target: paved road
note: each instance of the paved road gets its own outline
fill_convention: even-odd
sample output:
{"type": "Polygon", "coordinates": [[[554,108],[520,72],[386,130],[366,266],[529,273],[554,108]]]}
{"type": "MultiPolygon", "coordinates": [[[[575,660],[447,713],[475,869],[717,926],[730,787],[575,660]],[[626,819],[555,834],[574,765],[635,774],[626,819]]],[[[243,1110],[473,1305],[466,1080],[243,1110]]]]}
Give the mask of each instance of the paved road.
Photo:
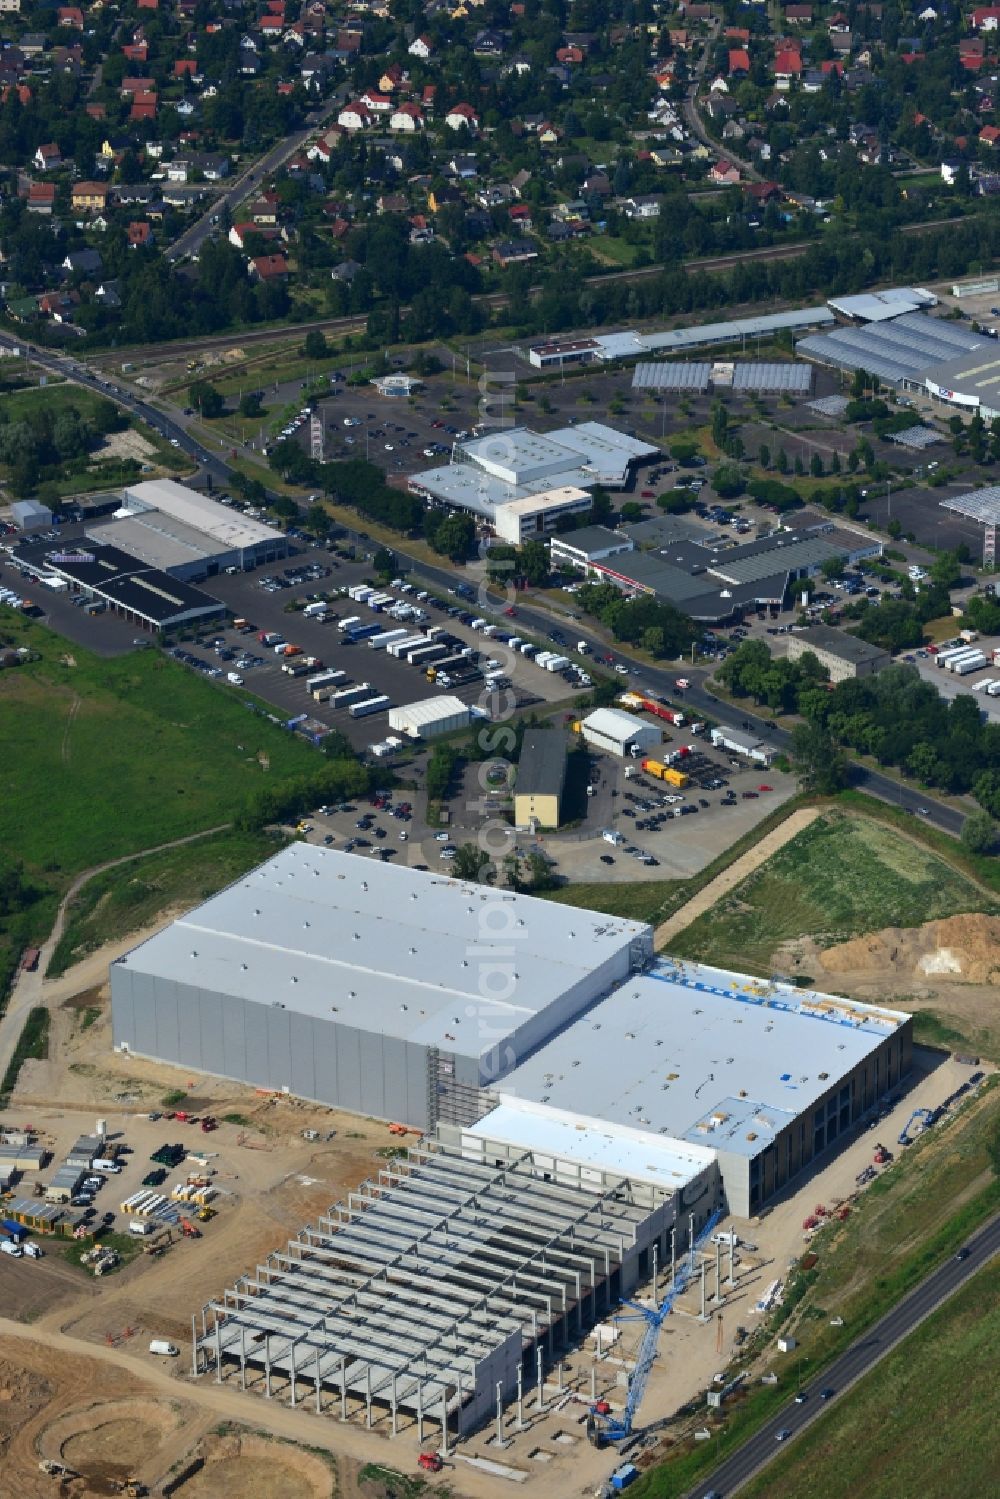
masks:
{"type": "Polygon", "coordinates": [[[166,259],[174,261],[186,255],[196,255],[225,211],[231,212],[245,198],[265,181],[269,175],[293,156],[317,130],[327,123],[340,110],[348,85],[343,84],[329,101],[308,115],[304,127],[281,140],[263,156],[255,159],[214,201],[202,217],[187,229],[165,252],[166,259]]]}
{"type": "MultiPolygon", "coordinates": [[[[24,339],[0,332],[0,346],[29,348],[39,366],[103,394],[142,419],[189,454],[214,481],[229,483],[233,470],[226,460],[190,435],[181,421],[179,411],[164,400],[157,409],[115,382],[93,374],[85,364],[66,353],[54,353],[29,344],[24,339]]],[[[649,667],[632,662],[629,677],[621,685],[640,685],[664,696],[677,697],[673,685],[678,675],[684,675],[692,684],[683,696],[691,715],[704,714],[725,719],[737,727],[745,724],[780,751],[789,752],[792,734],[761,718],[747,708],[734,709],[722,703],[704,686],[708,673],[701,669],[649,667]]],[[[854,764],[851,782],[859,789],[913,813],[926,813],[926,819],[941,830],[957,836],[964,822],[964,814],[879,772],[854,764]]],[[[608,646],[582,623],[557,620],[537,607],[516,605],[520,624],[546,637],[557,626],[572,644],[584,640],[593,655],[602,658],[609,654],[608,646]]],[[[393,551],[410,563],[412,571],[444,591],[454,589],[457,574],[411,557],[402,547],[394,544],[393,551]]],[[[489,610],[481,600],[476,604],[482,613],[501,618],[501,609],[489,610]]],[[[627,664],[632,660],[624,651],[614,650],[615,659],[627,664]]],[[[356,541],[361,538],[359,532],[350,532],[356,541]]]]}
{"type": "Polygon", "coordinates": [[[776,1441],[778,1431],[789,1430],[792,1440],[815,1420],[827,1406],[820,1399],[820,1389],[829,1388],[836,1392],[833,1401],[840,1397],[1000,1252],[1000,1213],[969,1241],[970,1257],[962,1262],[952,1257],[934,1271],[866,1333],[853,1343],[816,1381],[802,1386],[809,1399],[802,1406],[791,1402],[688,1494],[688,1499],[700,1499],[713,1491],[729,1499],[785,1448],[776,1441]]]}

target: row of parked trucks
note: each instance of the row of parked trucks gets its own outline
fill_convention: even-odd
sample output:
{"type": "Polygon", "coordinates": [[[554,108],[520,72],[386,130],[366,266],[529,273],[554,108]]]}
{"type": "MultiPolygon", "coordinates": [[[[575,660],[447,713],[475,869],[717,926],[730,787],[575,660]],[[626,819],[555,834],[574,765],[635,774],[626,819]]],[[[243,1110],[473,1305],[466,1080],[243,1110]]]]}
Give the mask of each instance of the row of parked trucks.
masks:
{"type": "Polygon", "coordinates": [[[934,658],[936,666],[957,675],[962,676],[981,669],[990,664],[997,664],[995,651],[991,663],[983,650],[973,646],[963,646],[938,653],[934,658]]]}

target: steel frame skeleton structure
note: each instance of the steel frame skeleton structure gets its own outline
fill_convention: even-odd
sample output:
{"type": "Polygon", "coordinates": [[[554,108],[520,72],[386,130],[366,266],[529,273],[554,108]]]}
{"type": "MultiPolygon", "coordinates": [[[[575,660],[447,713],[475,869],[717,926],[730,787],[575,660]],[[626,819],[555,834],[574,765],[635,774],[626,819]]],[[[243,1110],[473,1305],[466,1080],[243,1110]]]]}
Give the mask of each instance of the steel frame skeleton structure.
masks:
{"type": "Polygon", "coordinates": [[[499,1396],[521,1399],[524,1371],[534,1372],[540,1400],[546,1347],[550,1357],[565,1331],[578,1333],[610,1308],[637,1278],[642,1251],[665,1238],[674,1194],[618,1178],[597,1189],[546,1180],[528,1150],[495,1166],[467,1159],[456,1146],[430,1141],[411,1149],[298,1236],[202,1309],[200,1334],[192,1317],[193,1373],[213,1372],[220,1383],[227,1367],[238,1368],[242,1389],[248,1388],[248,1369],[263,1372],[262,1392],[271,1398],[277,1376],[292,1405],[313,1399],[322,1413],[324,1391],[334,1394],[342,1421],[363,1408],[367,1427],[374,1425],[373,1406],[389,1410],[391,1434],[397,1435],[400,1410],[414,1416],[420,1441],[428,1418],[438,1423],[445,1452],[453,1416],[458,1437],[483,1423],[499,1396]]]}

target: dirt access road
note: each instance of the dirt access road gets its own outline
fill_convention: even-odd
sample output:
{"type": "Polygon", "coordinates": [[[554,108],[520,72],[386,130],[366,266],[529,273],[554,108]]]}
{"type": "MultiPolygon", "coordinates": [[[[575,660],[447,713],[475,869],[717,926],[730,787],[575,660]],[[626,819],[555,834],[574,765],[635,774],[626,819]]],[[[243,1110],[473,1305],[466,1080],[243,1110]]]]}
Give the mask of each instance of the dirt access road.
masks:
{"type": "Polygon", "coordinates": [[[5,1076],[28,1014],[36,1006],[49,1006],[68,993],[77,993],[83,986],[79,968],[72,971],[72,988],[67,991],[64,987],[57,992],[58,981],[50,986],[43,977],[63,932],[70,906],[83,887],[99,874],[149,855],[185,845],[225,830],[230,824],[225,824],[106,862],[83,872],[75,878],[59,906],[51,931],[41,948],[39,960],[33,971],[21,971],[13,984],[6,1009],[0,1017],[0,1077],[5,1076]]]}
{"type": "Polygon", "coordinates": [[[820,814],[820,808],[809,807],[795,810],[780,826],[761,839],[755,847],[730,865],[655,930],[654,937],[655,950],[660,951],[674,938],[714,905],[726,894],[810,825],[820,814]]]}

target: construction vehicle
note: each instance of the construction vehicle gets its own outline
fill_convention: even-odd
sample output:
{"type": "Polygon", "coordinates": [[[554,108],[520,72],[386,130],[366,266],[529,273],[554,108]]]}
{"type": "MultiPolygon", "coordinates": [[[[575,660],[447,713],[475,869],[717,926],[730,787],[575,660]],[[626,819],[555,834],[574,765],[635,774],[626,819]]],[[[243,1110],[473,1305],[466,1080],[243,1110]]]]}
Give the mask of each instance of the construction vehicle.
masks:
{"type": "Polygon", "coordinates": [[[129,1477],[122,1480],[112,1480],[113,1491],[123,1496],[127,1499],[141,1499],[149,1493],[148,1487],[142,1481],[135,1477],[129,1477]]]}
{"type": "Polygon", "coordinates": [[[201,1207],[196,1214],[197,1219],[201,1222],[207,1222],[212,1220],[217,1214],[218,1211],[206,1205],[201,1207]]]}
{"type": "Polygon", "coordinates": [[[208,1115],[201,1119],[200,1126],[202,1132],[206,1133],[214,1131],[218,1128],[218,1120],[213,1116],[208,1115]]]}
{"type": "Polygon", "coordinates": [[[915,1109],[898,1137],[898,1145],[906,1146],[912,1143],[910,1131],[916,1121],[921,1121],[924,1129],[929,1128],[933,1121],[932,1110],[925,1108],[915,1109]]]}
{"type": "Polygon", "coordinates": [[[181,1217],[180,1222],[180,1227],[184,1237],[197,1239],[201,1237],[201,1231],[189,1219],[181,1217]]]}
{"type": "MultiPolygon", "coordinates": [[[[611,1415],[604,1400],[590,1405],[587,1420],[587,1437],[597,1447],[625,1441],[632,1435],[633,1427],[657,1351],[660,1331],[675,1302],[693,1276],[693,1254],[679,1263],[673,1285],[662,1303],[651,1308],[632,1301],[623,1302],[646,1324],[630,1380],[625,1408],[620,1416],[611,1415]]],[[[695,1241],[694,1249],[700,1249],[708,1240],[722,1215],[717,1210],[709,1217],[695,1241]]]]}
{"type": "Polygon", "coordinates": [[[39,1463],[39,1470],[46,1475],[66,1480],[74,1479],[80,1477],[79,1473],[62,1463],[54,1460],[42,1459],[39,1463]]]}
{"type": "Polygon", "coordinates": [[[444,1465],[443,1460],[438,1452],[431,1453],[421,1453],[418,1457],[418,1465],[424,1470],[430,1472],[437,1472],[441,1471],[444,1465]]]}
{"type": "Polygon", "coordinates": [[[883,1165],[891,1163],[894,1159],[893,1155],[885,1146],[880,1143],[876,1143],[874,1155],[874,1165],[883,1165]]]}
{"type": "Polygon", "coordinates": [[[401,1123],[393,1122],[388,1126],[390,1134],[397,1136],[404,1136],[409,1134],[413,1134],[419,1137],[422,1132],[419,1128],[407,1126],[401,1123]]]}

